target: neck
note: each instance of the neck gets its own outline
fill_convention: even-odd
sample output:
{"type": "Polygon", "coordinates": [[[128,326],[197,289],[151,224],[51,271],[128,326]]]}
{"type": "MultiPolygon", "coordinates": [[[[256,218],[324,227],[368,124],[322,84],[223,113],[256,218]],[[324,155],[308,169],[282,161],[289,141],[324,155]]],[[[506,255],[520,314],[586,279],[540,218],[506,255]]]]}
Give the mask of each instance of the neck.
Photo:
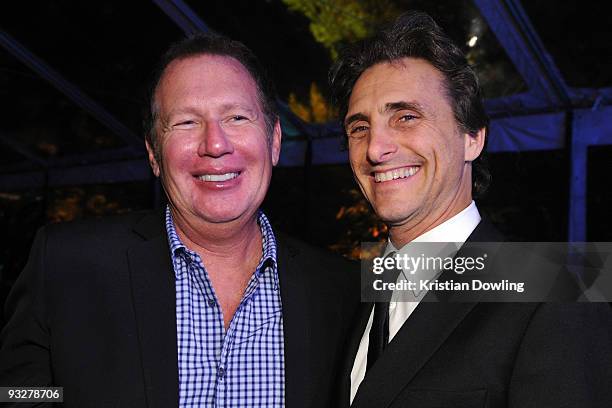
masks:
{"type": "Polygon", "coordinates": [[[253,214],[243,221],[237,220],[226,223],[206,223],[199,219],[191,220],[172,210],[173,219],[177,233],[184,244],[190,249],[198,253],[207,272],[219,303],[223,317],[224,327],[227,329],[239,305],[248,282],[262,255],[262,238],[261,231],[257,223],[257,215],[253,214]]]}
{"type": "Polygon", "coordinates": [[[171,208],[175,228],[180,239],[187,248],[196,252],[204,259],[217,259],[236,260],[243,259],[245,254],[261,253],[262,239],[261,232],[257,222],[257,213],[243,220],[236,220],[226,223],[211,223],[200,220],[193,220],[183,216],[178,212],[171,208]]]}
{"type": "Polygon", "coordinates": [[[471,187],[464,192],[460,191],[448,205],[444,206],[438,211],[433,211],[429,212],[419,219],[414,219],[400,225],[392,226],[389,229],[390,239],[394,246],[398,249],[422,235],[447,221],[462,211],[472,203],[471,187]]]}

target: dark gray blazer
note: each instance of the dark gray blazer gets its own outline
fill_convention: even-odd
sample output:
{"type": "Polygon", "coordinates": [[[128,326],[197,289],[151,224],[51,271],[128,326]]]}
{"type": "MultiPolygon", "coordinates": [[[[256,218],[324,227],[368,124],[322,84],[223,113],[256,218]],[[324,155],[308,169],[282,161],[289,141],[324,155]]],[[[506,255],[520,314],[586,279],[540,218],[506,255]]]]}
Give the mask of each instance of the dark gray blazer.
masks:
{"type": "MultiPolygon", "coordinates": [[[[174,276],[162,215],[158,213],[138,213],[124,216],[45,227],[37,235],[26,267],[17,280],[6,304],[7,323],[0,337],[0,386],[48,385],[64,386],[65,407],[178,407],[178,381],[174,276]]],[[[286,407],[318,407],[327,406],[350,322],[359,303],[358,268],[348,262],[278,233],[278,268],[283,309],[285,347],[286,407]]]]}
{"type": "MultiPolygon", "coordinates": [[[[361,384],[353,402],[353,408],[446,407],[515,407],[519,408],[568,407],[612,407],[612,312],[608,304],[536,303],[467,303],[421,302],[368,373],[361,384]]],[[[358,347],[372,308],[372,304],[364,304],[352,331],[338,387],[338,407],[348,407],[350,396],[350,374],[358,347]]],[[[504,241],[502,237],[486,222],[482,222],[468,239],[473,242],[504,241]]]]}

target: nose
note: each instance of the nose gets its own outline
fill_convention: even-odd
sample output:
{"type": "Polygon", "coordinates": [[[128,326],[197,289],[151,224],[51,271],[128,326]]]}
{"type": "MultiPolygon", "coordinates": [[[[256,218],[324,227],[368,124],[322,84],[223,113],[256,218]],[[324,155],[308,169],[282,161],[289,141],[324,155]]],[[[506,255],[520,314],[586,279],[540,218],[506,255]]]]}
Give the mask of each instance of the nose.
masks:
{"type": "Polygon", "coordinates": [[[200,142],[198,146],[198,155],[201,156],[219,157],[227,154],[231,154],[234,150],[233,145],[231,141],[221,125],[215,121],[207,122],[200,142]]]}
{"type": "Polygon", "coordinates": [[[370,130],[367,153],[368,160],[373,164],[382,163],[391,159],[398,149],[397,144],[392,133],[387,129],[372,126],[370,130]]]}

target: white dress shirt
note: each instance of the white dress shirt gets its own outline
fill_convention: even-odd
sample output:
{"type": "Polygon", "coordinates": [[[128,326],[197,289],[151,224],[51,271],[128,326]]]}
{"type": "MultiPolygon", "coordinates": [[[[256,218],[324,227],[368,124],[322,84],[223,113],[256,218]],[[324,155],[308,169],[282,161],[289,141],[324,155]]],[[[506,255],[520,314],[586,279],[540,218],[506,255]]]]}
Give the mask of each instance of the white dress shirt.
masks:
{"type": "MultiPolygon", "coordinates": [[[[460,212],[443,223],[428,231],[413,240],[412,242],[449,242],[464,243],[482,219],[473,200],[470,205],[460,212]]],[[[372,324],[373,316],[373,310],[372,310],[358,349],[351,373],[351,392],[350,401],[352,402],[360,385],[364,378],[366,370],[369,341],[369,336],[372,324]]],[[[389,342],[393,339],[404,323],[415,309],[418,305],[419,301],[409,302],[397,302],[391,301],[389,304],[389,342]]],[[[392,251],[396,251],[401,254],[403,248],[398,251],[389,240],[385,253],[386,254],[392,251]]],[[[422,294],[418,297],[422,300],[422,294]]]]}

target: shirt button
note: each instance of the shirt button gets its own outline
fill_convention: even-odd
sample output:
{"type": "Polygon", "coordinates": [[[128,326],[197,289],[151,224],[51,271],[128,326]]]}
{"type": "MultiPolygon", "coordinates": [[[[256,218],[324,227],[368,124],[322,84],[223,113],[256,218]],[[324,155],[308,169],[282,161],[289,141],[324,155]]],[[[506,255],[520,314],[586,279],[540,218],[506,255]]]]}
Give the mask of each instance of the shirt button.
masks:
{"type": "Polygon", "coordinates": [[[208,301],[208,305],[211,307],[215,307],[216,303],[217,302],[213,299],[209,299],[208,301]]]}
{"type": "Polygon", "coordinates": [[[396,303],[395,301],[391,301],[389,304],[390,309],[392,310],[396,308],[396,303]]]}
{"type": "Polygon", "coordinates": [[[218,377],[221,379],[223,379],[225,375],[225,370],[222,365],[218,369],[218,377]]]}

